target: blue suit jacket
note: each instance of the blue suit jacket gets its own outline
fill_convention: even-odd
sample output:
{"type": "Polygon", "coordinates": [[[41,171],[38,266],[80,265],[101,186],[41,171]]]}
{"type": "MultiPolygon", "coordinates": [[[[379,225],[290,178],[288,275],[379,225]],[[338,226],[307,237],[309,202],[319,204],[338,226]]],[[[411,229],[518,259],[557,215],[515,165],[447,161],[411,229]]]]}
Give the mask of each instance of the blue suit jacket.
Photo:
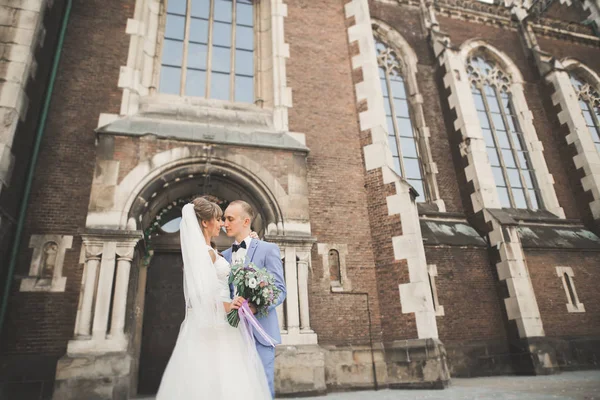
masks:
{"type": "MultiPolygon", "coordinates": [[[[280,343],[281,339],[277,315],[275,308],[285,300],[287,294],[286,289],[283,269],[279,247],[275,244],[266,242],[256,239],[252,239],[249,250],[247,249],[245,264],[252,262],[259,267],[264,267],[275,277],[275,285],[282,291],[274,305],[270,306],[268,315],[264,317],[257,317],[258,322],[269,335],[280,343]]],[[[230,248],[222,253],[225,259],[230,263],[232,258],[232,249],[230,248]]],[[[267,342],[254,332],[255,340],[264,345],[269,346],[267,342]]],[[[231,294],[233,297],[233,286],[230,286],[231,294]]]]}

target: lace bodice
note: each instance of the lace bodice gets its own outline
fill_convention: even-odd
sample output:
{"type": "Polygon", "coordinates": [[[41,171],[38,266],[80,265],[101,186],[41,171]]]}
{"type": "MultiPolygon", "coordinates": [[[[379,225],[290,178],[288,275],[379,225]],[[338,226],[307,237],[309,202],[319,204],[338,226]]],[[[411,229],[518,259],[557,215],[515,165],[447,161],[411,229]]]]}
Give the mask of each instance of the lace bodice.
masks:
{"type": "Polygon", "coordinates": [[[231,269],[230,264],[221,256],[218,254],[214,264],[219,282],[220,288],[220,297],[225,301],[231,301],[230,291],[228,281],[231,269]]]}
{"type": "MultiPolygon", "coordinates": [[[[230,264],[220,255],[216,254],[216,259],[213,265],[216,271],[217,278],[219,286],[219,298],[224,302],[230,302],[231,298],[228,280],[231,269],[230,264]]],[[[184,295],[187,301],[187,309],[192,307],[187,294],[187,284],[186,279],[184,273],[184,295]]],[[[212,248],[207,246],[209,251],[214,251],[212,248]]]]}

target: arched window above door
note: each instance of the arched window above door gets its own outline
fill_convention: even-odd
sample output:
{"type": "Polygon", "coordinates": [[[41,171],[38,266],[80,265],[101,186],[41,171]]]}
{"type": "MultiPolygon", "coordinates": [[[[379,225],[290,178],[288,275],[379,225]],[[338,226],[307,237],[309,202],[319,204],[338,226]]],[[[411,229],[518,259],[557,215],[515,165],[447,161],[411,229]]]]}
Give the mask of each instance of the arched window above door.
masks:
{"type": "Polygon", "coordinates": [[[254,6],[252,0],[167,0],[159,75],[158,92],[248,103],[254,102],[254,80],[255,72],[254,57],[255,35],[254,31],[255,17],[254,6]]]}

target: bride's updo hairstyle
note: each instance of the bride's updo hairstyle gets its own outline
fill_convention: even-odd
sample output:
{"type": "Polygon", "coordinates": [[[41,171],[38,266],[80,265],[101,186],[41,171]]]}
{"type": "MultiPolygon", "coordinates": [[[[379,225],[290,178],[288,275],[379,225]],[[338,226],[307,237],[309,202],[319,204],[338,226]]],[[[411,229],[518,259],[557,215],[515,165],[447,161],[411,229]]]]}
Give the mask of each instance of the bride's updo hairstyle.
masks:
{"type": "Polygon", "coordinates": [[[223,216],[223,212],[217,204],[213,203],[202,197],[198,197],[193,200],[192,203],[194,206],[194,210],[199,223],[202,227],[202,221],[210,221],[213,219],[219,219],[223,216]]]}

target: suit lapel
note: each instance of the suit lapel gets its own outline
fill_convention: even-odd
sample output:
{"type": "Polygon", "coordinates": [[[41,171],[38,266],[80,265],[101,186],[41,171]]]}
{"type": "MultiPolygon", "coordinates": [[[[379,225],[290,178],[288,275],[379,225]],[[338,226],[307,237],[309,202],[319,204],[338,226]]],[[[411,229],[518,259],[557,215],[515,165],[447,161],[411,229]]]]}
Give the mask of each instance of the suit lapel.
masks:
{"type": "Polygon", "coordinates": [[[223,252],[223,255],[226,260],[229,264],[231,264],[232,258],[232,248],[230,247],[229,249],[223,252]]]}
{"type": "Polygon", "coordinates": [[[253,259],[254,255],[259,243],[259,240],[255,239],[254,238],[251,242],[250,249],[248,249],[246,256],[245,264],[247,264],[253,261],[253,259]]]}

